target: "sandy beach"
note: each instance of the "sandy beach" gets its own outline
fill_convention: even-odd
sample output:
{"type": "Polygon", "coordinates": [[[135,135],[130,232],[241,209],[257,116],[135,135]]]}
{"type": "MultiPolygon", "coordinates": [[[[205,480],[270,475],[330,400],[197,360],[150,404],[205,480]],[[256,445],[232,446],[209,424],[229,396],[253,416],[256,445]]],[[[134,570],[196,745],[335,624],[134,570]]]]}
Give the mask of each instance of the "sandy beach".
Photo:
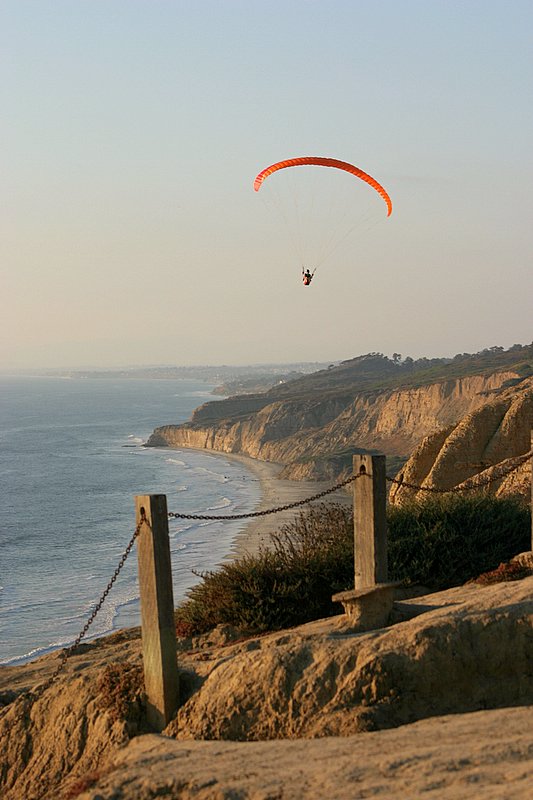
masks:
{"type": "MultiPolygon", "coordinates": [[[[210,450],[201,450],[212,455],[242,463],[259,480],[262,494],[260,503],[255,511],[262,511],[305,499],[331,487],[334,482],[296,481],[279,478],[283,465],[259,460],[246,456],[210,450]]],[[[247,553],[256,553],[261,546],[268,546],[270,534],[278,530],[283,525],[293,521],[306,506],[249,520],[237,536],[227,558],[237,557],[247,553]]],[[[352,505],[351,492],[342,489],[324,498],[326,502],[352,505]]]]}

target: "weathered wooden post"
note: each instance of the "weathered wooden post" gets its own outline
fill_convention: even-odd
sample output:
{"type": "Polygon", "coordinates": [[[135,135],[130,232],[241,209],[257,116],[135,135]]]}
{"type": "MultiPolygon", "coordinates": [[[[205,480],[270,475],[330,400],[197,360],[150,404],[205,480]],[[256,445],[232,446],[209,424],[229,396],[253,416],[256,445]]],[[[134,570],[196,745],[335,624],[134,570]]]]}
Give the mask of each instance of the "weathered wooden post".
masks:
{"type": "Polygon", "coordinates": [[[360,476],[353,484],[354,500],[355,589],[365,589],[387,581],[387,533],[386,510],[386,457],[382,455],[364,455],[353,456],[353,473],[360,476]]]}
{"type": "Polygon", "coordinates": [[[144,672],[148,723],[158,732],[162,731],[173,717],[178,705],[178,680],[176,639],[174,619],[174,609],[166,495],[142,495],[135,498],[137,524],[141,524],[137,541],[144,672]]]}
{"type": "Polygon", "coordinates": [[[382,455],[372,455],[365,454],[353,456],[353,474],[359,476],[354,482],[354,556],[355,566],[354,589],[333,595],[333,601],[342,603],[352,629],[363,631],[381,627],[387,624],[392,610],[395,588],[397,584],[387,583],[387,533],[386,510],[386,457],[382,455]]]}

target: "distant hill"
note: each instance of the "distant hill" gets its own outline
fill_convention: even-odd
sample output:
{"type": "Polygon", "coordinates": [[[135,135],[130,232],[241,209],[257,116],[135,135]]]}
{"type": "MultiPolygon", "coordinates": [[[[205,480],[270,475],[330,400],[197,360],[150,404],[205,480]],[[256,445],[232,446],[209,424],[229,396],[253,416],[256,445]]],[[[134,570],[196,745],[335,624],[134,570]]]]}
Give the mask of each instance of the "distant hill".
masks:
{"type": "Polygon", "coordinates": [[[435,382],[475,375],[488,375],[497,371],[509,370],[517,373],[517,377],[526,377],[533,374],[533,344],[525,346],[517,344],[506,350],[502,347],[491,347],[474,354],[465,353],[456,355],[452,358],[420,358],[415,360],[409,357],[402,359],[400,355],[392,359],[380,353],[375,352],[353,358],[328,367],[327,370],[318,371],[291,383],[290,387],[274,387],[270,393],[280,397],[292,395],[296,392],[309,390],[314,391],[321,389],[328,391],[349,386],[358,392],[373,391],[389,388],[418,387],[435,382]]]}

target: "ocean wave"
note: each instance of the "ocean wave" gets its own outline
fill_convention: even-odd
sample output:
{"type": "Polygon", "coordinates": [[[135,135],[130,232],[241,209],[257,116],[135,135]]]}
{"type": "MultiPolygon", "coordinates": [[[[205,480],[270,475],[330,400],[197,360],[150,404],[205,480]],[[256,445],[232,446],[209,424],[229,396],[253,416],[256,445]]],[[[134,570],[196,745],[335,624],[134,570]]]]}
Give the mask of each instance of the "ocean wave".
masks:
{"type": "MultiPolygon", "coordinates": [[[[16,612],[17,614],[28,615],[38,614],[42,607],[42,598],[32,599],[21,601],[15,596],[7,602],[2,604],[0,611],[0,616],[7,616],[9,613],[16,612]]],[[[64,602],[62,597],[48,598],[46,601],[47,608],[51,608],[54,606],[61,608],[64,602]]]]}
{"type": "Polygon", "coordinates": [[[208,506],[207,510],[210,511],[215,510],[219,510],[225,508],[227,508],[233,504],[233,501],[226,497],[222,497],[220,501],[216,505],[208,506]]]}
{"type": "MultiPolygon", "coordinates": [[[[5,666],[15,666],[23,664],[41,657],[58,650],[66,648],[73,644],[75,637],[52,642],[45,646],[35,648],[22,655],[9,657],[5,659],[0,658],[0,665],[5,666]]],[[[112,629],[101,633],[93,633],[84,637],[83,642],[93,641],[101,636],[112,632],[112,629]]]]}
{"type": "Polygon", "coordinates": [[[182,535],[193,529],[197,527],[197,523],[196,522],[192,523],[184,524],[179,523],[177,527],[171,530],[170,531],[170,536],[177,535],[182,535]]]}
{"type": "Polygon", "coordinates": [[[205,467],[197,466],[191,469],[195,473],[201,473],[209,476],[209,480],[214,480],[221,483],[226,483],[230,481],[229,476],[220,473],[205,467]]]}
{"type": "Polygon", "coordinates": [[[166,464],[167,463],[174,464],[179,466],[183,466],[187,467],[187,465],[184,461],[174,458],[170,457],[165,459],[166,464]]]}
{"type": "Polygon", "coordinates": [[[66,646],[67,642],[63,644],[52,644],[45,647],[36,648],[20,656],[16,656],[5,659],[0,659],[0,664],[6,666],[13,666],[20,665],[52,652],[57,649],[66,646]]]}

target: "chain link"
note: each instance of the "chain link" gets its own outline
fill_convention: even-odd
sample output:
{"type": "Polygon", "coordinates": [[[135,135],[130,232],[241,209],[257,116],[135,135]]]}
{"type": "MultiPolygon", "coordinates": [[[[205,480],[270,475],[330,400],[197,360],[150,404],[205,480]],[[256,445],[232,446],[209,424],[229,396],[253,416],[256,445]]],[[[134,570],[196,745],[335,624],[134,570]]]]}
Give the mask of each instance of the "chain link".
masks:
{"type": "Polygon", "coordinates": [[[307,498],[284,505],[260,511],[230,515],[206,515],[188,514],[173,512],[168,512],[168,517],[178,519],[210,521],[236,520],[262,517],[303,506],[309,503],[329,495],[335,492],[359,478],[362,474],[352,475],[343,481],[338,483],[332,487],[307,498]]]}
{"type": "MultiPolygon", "coordinates": [[[[460,485],[445,489],[423,486],[406,482],[401,479],[394,478],[386,476],[387,481],[398,486],[424,492],[440,494],[453,493],[458,493],[466,491],[477,490],[500,480],[515,471],[521,466],[533,457],[533,450],[528,453],[520,457],[514,465],[501,471],[494,475],[469,485],[460,485]]],[[[475,480],[477,476],[473,476],[464,482],[475,480]]]]}
{"type": "MultiPolygon", "coordinates": [[[[303,506],[329,495],[348,485],[363,475],[370,476],[370,473],[359,473],[350,477],[328,489],[304,499],[287,504],[256,512],[228,515],[211,515],[189,514],[174,512],[168,512],[169,518],[203,521],[241,520],[262,517],[303,506]]],[[[517,459],[517,463],[493,476],[489,477],[471,485],[465,486],[460,486],[444,489],[422,486],[406,482],[401,479],[386,476],[386,481],[399,486],[425,492],[442,494],[476,490],[500,480],[515,471],[524,463],[533,457],[533,450],[517,459]]],[[[468,480],[472,480],[477,476],[474,476],[468,480]]]]}
{"type": "MultiPolygon", "coordinates": [[[[147,522],[144,513],[141,518],[111,578],[86,623],[72,644],[65,648],[61,653],[59,664],[46,681],[33,692],[29,691],[19,695],[16,699],[23,699],[29,702],[29,706],[26,702],[22,711],[13,719],[11,723],[0,735],[0,742],[9,733],[16,723],[24,719],[33,705],[55,681],[64,668],[69,657],[79,645],[89,629],[101,608],[119,575],[131,551],[143,524],[147,522]]],[[[0,719],[4,720],[11,709],[9,707],[0,719]]]]}

